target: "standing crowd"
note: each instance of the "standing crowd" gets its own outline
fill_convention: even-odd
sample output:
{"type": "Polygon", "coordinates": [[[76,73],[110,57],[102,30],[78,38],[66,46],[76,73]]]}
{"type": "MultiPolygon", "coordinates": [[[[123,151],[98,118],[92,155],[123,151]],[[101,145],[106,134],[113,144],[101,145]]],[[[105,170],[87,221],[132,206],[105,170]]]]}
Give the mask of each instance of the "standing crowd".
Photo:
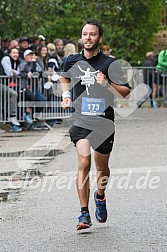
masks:
{"type": "MultiPolygon", "coordinates": [[[[3,41],[0,51],[0,95],[1,101],[0,105],[1,117],[5,109],[3,106],[3,99],[5,99],[10,109],[7,116],[8,120],[11,124],[10,131],[23,131],[17,118],[18,112],[18,102],[22,101],[26,101],[26,105],[24,109],[22,109],[22,118],[27,124],[31,125],[34,119],[33,115],[40,113],[43,109],[40,105],[34,112],[34,103],[50,101],[53,94],[51,91],[46,92],[47,86],[44,82],[48,82],[53,84],[52,77],[57,75],[56,82],[58,82],[59,73],[68,55],[78,53],[82,48],[82,44],[79,40],[77,46],[73,41],[69,41],[58,38],[51,43],[46,44],[46,38],[42,35],[29,38],[25,36],[15,40],[10,40],[3,41]],[[19,76],[21,83],[19,86],[16,80],[19,76]]],[[[62,119],[49,120],[51,124],[62,124],[62,119]]],[[[54,108],[50,109],[54,112],[54,108]]]]}

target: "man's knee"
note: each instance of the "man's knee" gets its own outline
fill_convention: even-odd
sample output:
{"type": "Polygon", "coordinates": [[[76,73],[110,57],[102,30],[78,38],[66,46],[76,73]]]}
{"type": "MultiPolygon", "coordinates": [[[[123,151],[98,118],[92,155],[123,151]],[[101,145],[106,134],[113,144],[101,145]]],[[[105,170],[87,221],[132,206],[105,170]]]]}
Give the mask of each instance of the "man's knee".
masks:
{"type": "Polygon", "coordinates": [[[80,172],[89,172],[90,171],[91,161],[89,156],[85,157],[81,157],[79,161],[78,170],[80,172]]]}

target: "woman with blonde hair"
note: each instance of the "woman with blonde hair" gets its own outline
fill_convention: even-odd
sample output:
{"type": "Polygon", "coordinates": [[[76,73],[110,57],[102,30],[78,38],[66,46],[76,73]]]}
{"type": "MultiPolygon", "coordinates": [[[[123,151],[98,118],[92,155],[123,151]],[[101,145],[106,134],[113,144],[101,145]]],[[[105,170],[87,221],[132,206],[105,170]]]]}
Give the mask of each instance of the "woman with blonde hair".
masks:
{"type": "Polygon", "coordinates": [[[71,54],[76,54],[77,53],[76,48],[76,47],[73,43],[69,43],[65,45],[64,50],[64,57],[66,57],[70,55],[71,54]]]}
{"type": "Polygon", "coordinates": [[[69,43],[65,45],[64,50],[64,54],[62,67],[63,69],[63,66],[68,56],[72,54],[76,54],[77,53],[76,48],[76,47],[73,43],[69,43]]]}

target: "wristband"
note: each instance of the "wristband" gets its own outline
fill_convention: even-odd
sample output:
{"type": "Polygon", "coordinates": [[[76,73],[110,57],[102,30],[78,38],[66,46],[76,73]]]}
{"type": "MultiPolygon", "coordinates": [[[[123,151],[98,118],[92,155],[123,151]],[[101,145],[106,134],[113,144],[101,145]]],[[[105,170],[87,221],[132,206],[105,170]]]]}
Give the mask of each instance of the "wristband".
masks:
{"type": "Polygon", "coordinates": [[[65,98],[71,98],[71,92],[67,91],[66,91],[64,92],[63,92],[62,97],[63,101],[65,98]]]}

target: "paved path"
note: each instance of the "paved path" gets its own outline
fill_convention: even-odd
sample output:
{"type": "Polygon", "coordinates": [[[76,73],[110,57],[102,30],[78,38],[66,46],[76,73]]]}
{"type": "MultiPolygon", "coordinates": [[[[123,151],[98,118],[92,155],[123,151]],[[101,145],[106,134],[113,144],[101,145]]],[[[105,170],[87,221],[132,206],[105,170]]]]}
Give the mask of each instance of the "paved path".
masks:
{"type": "Polygon", "coordinates": [[[94,214],[94,204],[92,196],[96,187],[95,180],[95,168],[92,164],[90,211],[92,218],[93,225],[90,229],[83,231],[76,231],[77,217],[79,214],[79,205],[76,193],[75,186],[76,162],[77,158],[74,146],[70,144],[67,132],[67,127],[62,127],[56,128],[52,132],[29,132],[19,138],[19,137],[10,138],[9,134],[0,136],[0,153],[15,152],[22,150],[27,151],[31,156],[19,159],[19,167],[17,162],[18,158],[0,157],[1,165],[4,171],[22,170],[24,164],[29,169],[36,168],[47,176],[32,178],[29,182],[22,180],[13,181],[9,185],[9,181],[0,181],[0,186],[18,186],[18,193],[13,194],[9,194],[9,200],[4,203],[0,203],[0,243],[1,251],[5,252],[56,251],[84,251],[94,251],[98,252],[105,251],[152,252],[156,251],[163,252],[167,252],[167,191],[166,187],[167,171],[167,109],[161,109],[155,110],[142,108],[135,111],[132,115],[127,118],[122,118],[117,115],[116,120],[117,129],[116,134],[116,139],[113,152],[110,160],[111,176],[107,190],[108,220],[105,224],[100,224],[95,221],[94,214]],[[57,150],[54,160],[51,156],[46,156],[47,160],[42,159],[40,150],[49,152],[53,147],[57,150]],[[32,150],[36,151],[37,155],[32,155],[32,150]],[[8,167],[4,164],[8,162],[8,167]],[[58,141],[62,143],[57,145],[58,141]]]}

